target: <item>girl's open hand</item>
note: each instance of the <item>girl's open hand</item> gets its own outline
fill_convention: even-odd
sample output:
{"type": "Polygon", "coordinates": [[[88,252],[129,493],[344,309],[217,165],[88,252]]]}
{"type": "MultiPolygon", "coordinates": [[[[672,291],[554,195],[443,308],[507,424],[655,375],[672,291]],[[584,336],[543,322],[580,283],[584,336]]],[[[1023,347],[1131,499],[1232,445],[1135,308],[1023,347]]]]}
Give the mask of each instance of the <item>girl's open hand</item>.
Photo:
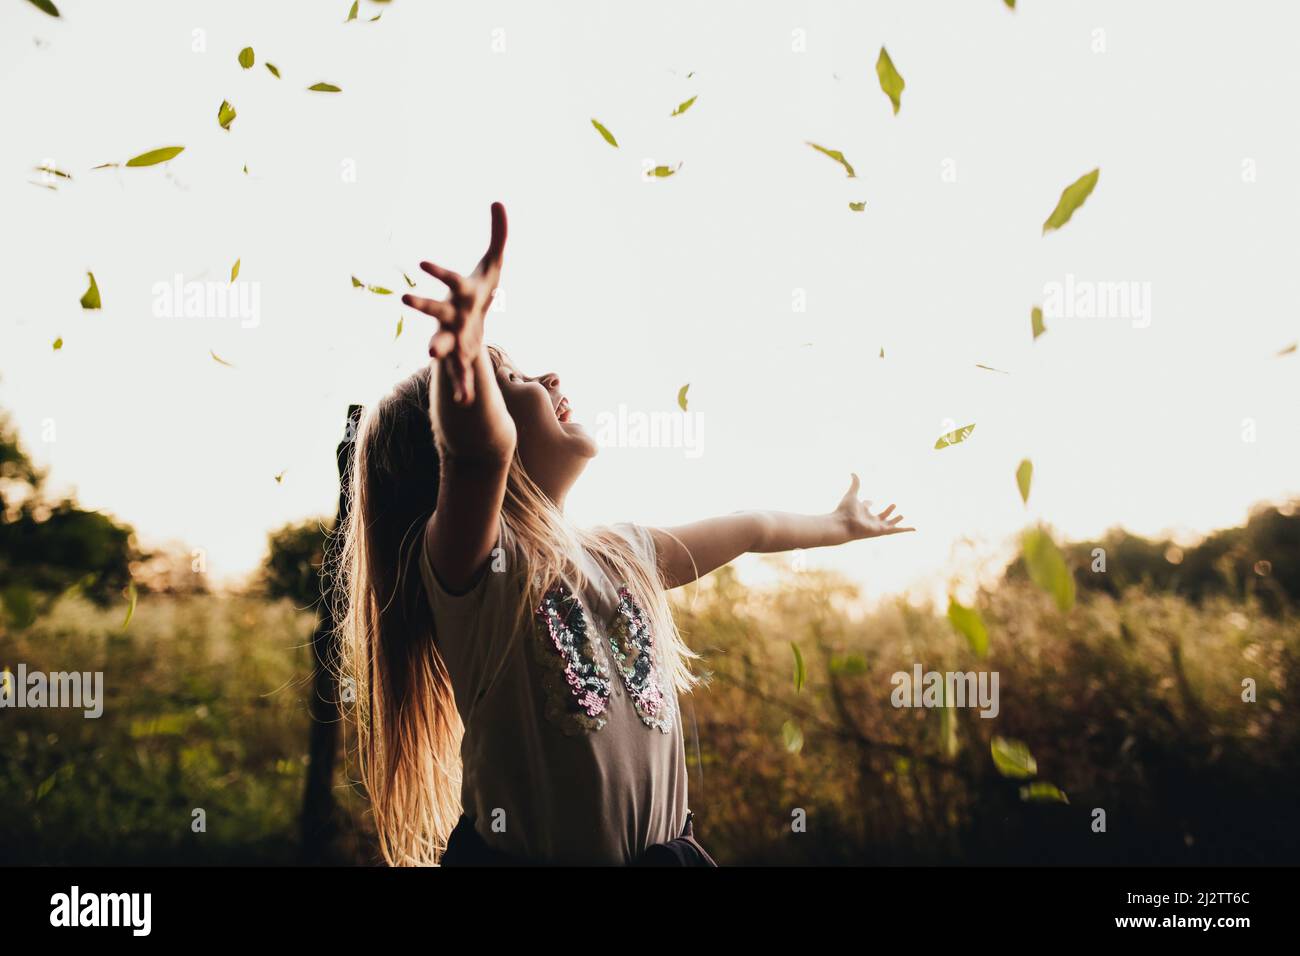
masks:
{"type": "Polygon", "coordinates": [[[483,346],[485,317],[498,285],[507,230],[506,213],[500,202],[491,206],[492,225],[490,245],[473,272],[465,277],[428,261],[420,262],[421,269],[445,284],[451,292],[446,300],[429,299],[407,294],[402,297],[403,303],[437,319],[439,327],[429,342],[429,355],[442,363],[443,370],[451,376],[455,402],[468,405],[474,398],[473,366],[483,346]]]}
{"type": "Polygon", "coordinates": [[[878,514],[872,514],[870,510],[871,502],[861,500],[857,497],[860,486],[859,477],[852,473],[850,488],[833,513],[838,522],[842,525],[845,535],[845,542],[912,531],[916,528],[901,526],[903,515],[893,515],[895,505],[891,504],[878,514]]]}

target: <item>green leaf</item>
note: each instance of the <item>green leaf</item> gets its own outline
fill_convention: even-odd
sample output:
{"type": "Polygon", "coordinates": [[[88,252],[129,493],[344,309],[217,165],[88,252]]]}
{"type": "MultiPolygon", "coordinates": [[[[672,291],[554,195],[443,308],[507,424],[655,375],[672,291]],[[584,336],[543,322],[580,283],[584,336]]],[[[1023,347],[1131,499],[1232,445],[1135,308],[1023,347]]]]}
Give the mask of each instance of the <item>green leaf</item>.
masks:
{"type": "Polygon", "coordinates": [[[1015,10],[1016,6],[1016,0],[1004,0],[1005,5],[1011,10],[1015,10]]]}
{"type": "Polygon", "coordinates": [[[1277,352],[1275,357],[1283,357],[1297,352],[1298,347],[1300,347],[1300,343],[1292,343],[1277,352]]]}
{"type": "Polygon", "coordinates": [[[796,692],[801,692],[805,684],[807,675],[805,662],[799,647],[792,641],[790,645],[793,652],[794,658],[794,672],[793,679],[796,692]]]}
{"type": "Polygon", "coordinates": [[[860,676],[868,672],[868,667],[865,657],[860,654],[851,654],[841,657],[832,657],[830,664],[830,670],[833,675],[841,677],[847,677],[860,676]]]}
{"type": "Polygon", "coordinates": [[[272,62],[266,62],[264,65],[269,72],[278,79],[282,77],[279,70],[272,62]]]}
{"type": "Polygon", "coordinates": [[[351,280],[353,288],[364,288],[364,283],[356,277],[352,275],[351,280]]]}
{"type": "Polygon", "coordinates": [[[334,93],[341,92],[341,88],[332,84],[324,82],[319,82],[309,87],[308,90],[310,91],[329,92],[334,93]]]}
{"type": "Polygon", "coordinates": [[[1031,311],[1031,325],[1034,341],[1046,331],[1043,319],[1043,313],[1041,307],[1034,307],[1031,311]]]}
{"type": "Polygon", "coordinates": [[[222,129],[229,130],[231,124],[237,115],[235,108],[227,101],[223,101],[218,112],[218,122],[222,129]]]}
{"type": "Polygon", "coordinates": [[[398,339],[402,333],[404,325],[404,316],[399,316],[399,319],[396,328],[394,340],[398,339]]]}
{"type": "Polygon", "coordinates": [[[609,145],[618,149],[618,143],[613,135],[604,125],[594,118],[590,120],[594,127],[609,145]]]}
{"type": "Polygon", "coordinates": [[[35,6],[42,11],[53,17],[60,17],[60,13],[54,3],[49,0],[28,0],[35,6]]]}
{"type": "Polygon", "coordinates": [[[975,363],[975,367],[980,369],[990,371],[1001,374],[1008,375],[1011,373],[980,363],[975,363]]]}
{"type": "Polygon", "coordinates": [[[344,22],[349,22],[357,19],[359,7],[359,0],[354,0],[354,1],[344,22]]]}
{"type": "Polygon", "coordinates": [[[87,290],[80,300],[81,307],[88,310],[99,309],[102,307],[102,303],[100,291],[92,271],[88,272],[89,280],[89,286],[87,290]]]}
{"type": "Polygon", "coordinates": [[[68,180],[72,179],[71,175],[66,172],[50,166],[42,165],[43,166],[34,167],[34,171],[49,175],[51,175],[68,180]]]}
{"type": "Polygon", "coordinates": [[[799,753],[803,749],[804,740],[803,735],[799,727],[791,721],[787,720],[782,724],[782,735],[785,747],[787,751],[793,754],[799,753]]]}
{"type": "Polygon", "coordinates": [[[63,347],[63,338],[60,336],[55,339],[52,345],[53,350],[58,351],[63,347]]]}
{"type": "Polygon", "coordinates": [[[217,355],[214,351],[210,349],[210,355],[215,361],[224,366],[234,368],[235,366],[231,363],[217,355]]]}
{"type": "Polygon", "coordinates": [[[392,295],[392,290],[379,286],[371,285],[367,286],[367,290],[375,294],[384,295],[392,295]]]}
{"type": "Polygon", "coordinates": [[[237,278],[239,274],[241,264],[241,260],[237,259],[233,266],[231,272],[230,283],[233,283],[237,278]]]}
{"type": "Polygon", "coordinates": [[[682,411],[686,413],[688,400],[687,392],[691,384],[687,383],[680,388],[677,395],[677,402],[682,411]]]}
{"type": "Polygon", "coordinates": [[[409,288],[414,288],[416,284],[406,273],[402,273],[404,279],[407,284],[409,288]]]}
{"type": "Polygon", "coordinates": [[[680,115],[688,110],[698,98],[697,96],[693,96],[688,99],[677,106],[677,108],[669,115],[674,116],[680,115]]]}
{"type": "Polygon", "coordinates": [[[1039,587],[1051,595],[1062,612],[1067,612],[1073,607],[1075,600],[1075,584],[1074,579],[1060,551],[1048,533],[1040,528],[1026,530],[1022,537],[1022,554],[1030,579],[1039,587]]]}
{"type": "Polygon", "coordinates": [[[1045,781],[1035,781],[1035,782],[1021,786],[1019,790],[1020,799],[1025,802],[1040,803],[1056,802],[1069,805],[1068,797],[1055,785],[1045,781]]]}
{"type": "Polygon", "coordinates": [[[241,67],[246,70],[251,68],[255,62],[254,49],[250,46],[242,49],[238,55],[238,61],[241,67]]]}
{"type": "Polygon", "coordinates": [[[132,579],[128,584],[127,591],[128,605],[124,620],[121,626],[122,633],[126,631],[135,613],[138,597],[135,583],[132,579]]]}
{"type": "Polygon", "coordinates": [[[1033,470],[1032,462],[1028,459],[1023,459],[1019,465],[1016,472],[1016,480],[1023,503],[1027,504],[1028,499],[1030,492],[1033,470]]]}
{"type": "Polygon", "coordinates": [[[1044,235],[1049,231],[1059,229],[1069,221],[1076,210],[1081,207],[1093,191],[1099,179],[1099,168],[1084,175],[1064,189],[1055,208],[1043,225],[1042,231],[1044,235]]]}
{"type": "Polygon", "coordinates": [[[1025,744],[1017,740],[994,736],[990,743],[992,757],[997,771],[1004,777],[1023,779],[1033,777],[1037,772],[1036,760],[1025,744]]]}
{"type": "Polygon", "coordinates": [[[964,607],[951,596],[947,614],[949,621],[957,632],[965,637],[972,651],[979,657],[986,657],[988,649],[988,636],[986,627],[977,609],[964,607]]]}
{"type": "Polygon", "coordinates": [[[860,212],[864,211],[866,205],[865,201],[855,202],[851,200],[848,204],[850,211],[860,212]]]}
{"type": "Polygon", "coordinates": [[[892,104],[894,114],[897,115],[901,106],[901,96],[905,87],[905,82],[896,69],[893,62],[883,45],[876,64],[876,69],[882,91],[887,95],[892,104]]]}
{"type": "Polygon", "coordinates": [[[273,476],[277,484],[282,484],[285,472],[283,471],[273,476]]]}
{"type": "Polygon", "coordinates": [[[841,151],[827,148],[812,142],[806,140],[806,144],[818,151],[834,160],[842,165],[846,171],[849,178],[856,178],[856,174],[852,166],[847,160],[841,151]]]}
{"type": "Polygon", "coordinates": [[[676,167],[671,167],[663,165],[657,166],[648,171],[647,175],[653,178],[666,178],[675,175],[683,164],[679,163],[676,167]]]}
{"type": "Polygon", "coordinates": [[[125,165],[129,167],[148,167],[169,161],[184,151],[185,146],[170,146],[160,148],[143,153],[128,160],[125,165]]]}
{"type": "Polygon", "coordinates": [[[937,450],[965,441],[973,432],[976,424],[973,423],[942,435],[935,443],[933,447],[937,450]]]}

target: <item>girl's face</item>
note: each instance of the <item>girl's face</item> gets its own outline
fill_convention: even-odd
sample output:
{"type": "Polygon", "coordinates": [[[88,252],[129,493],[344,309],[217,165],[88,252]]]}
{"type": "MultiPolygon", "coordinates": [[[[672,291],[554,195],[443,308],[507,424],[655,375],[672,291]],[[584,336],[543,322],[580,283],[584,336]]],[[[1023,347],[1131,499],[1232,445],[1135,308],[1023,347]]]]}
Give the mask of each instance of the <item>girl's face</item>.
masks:
{"type": "Polygon", "coordinates": [[[524,375],[505,354],[494,351],[493,356],[498,383],[507,408],[516,425],[518,453],[525,469],[535,483],[554,498],[559,499],[598,451],[593,438],[575,418],[571,405],[561,390],[559,376],[550,372],[537,376],[524,375]]]}

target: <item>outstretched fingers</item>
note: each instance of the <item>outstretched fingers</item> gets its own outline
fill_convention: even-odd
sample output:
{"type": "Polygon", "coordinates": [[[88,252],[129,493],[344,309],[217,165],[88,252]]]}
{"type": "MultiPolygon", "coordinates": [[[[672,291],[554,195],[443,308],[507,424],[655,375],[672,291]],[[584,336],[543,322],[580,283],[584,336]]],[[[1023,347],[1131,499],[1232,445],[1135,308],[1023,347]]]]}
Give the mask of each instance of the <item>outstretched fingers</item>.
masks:
{"type": "Polygon", "coordinates": [[[488,249],[479,263],[479,271],[486,271],[490,268],[500,268],[507,236],[507,220],[504,206],[499,202],[494,202],[491,207],[491,237],[488,249]]]}
{"type": "Polygon", "coordinates": [[[441,323],[451,323],[455,317],[454,307],[448,302],[406,294],[401,297],[403,304],[416,309],[436,319],[441,323]]]}
{"type": "Polygon", "coordinates": [[[446,285],[454,293],[460,289],[462,278],[459,274],[429,261],[421,261],[420,268],[425,272],[446,285]]]}

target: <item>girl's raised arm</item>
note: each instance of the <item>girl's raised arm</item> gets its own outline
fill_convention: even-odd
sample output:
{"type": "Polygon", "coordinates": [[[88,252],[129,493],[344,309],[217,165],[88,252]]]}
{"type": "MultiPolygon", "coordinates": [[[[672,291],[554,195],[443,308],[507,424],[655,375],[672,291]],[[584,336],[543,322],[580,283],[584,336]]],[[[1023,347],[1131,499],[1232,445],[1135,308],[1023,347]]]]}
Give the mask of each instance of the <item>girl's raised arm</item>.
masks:
{"type": "Polygon", "coordinates": [[[498,284],[507,229],[504,206],[493,203],[491,244],[473,273],[465,277],[426,261],[420,267],[446,285],[450,293],[445,302],[404,294],[403,303],[435,318],[440,325],[428,344],[431,361],[430,415],[439,449],[441,471],[437,506],[427,528],[426,541],[430,562],[442,585],[455,592],[468,588],[496,545],[507,474],[515,450],[516,430],[500,392],[491,359],[483,343],[485,317],[498,284]]]}
{"type": "Polygon", "coordinates": [[[854,474],[848,491],[834,511],[819,515],[806,515],[777,512],[744,512],[712,518],[673,528],[651,528],[661,575],[667,588],[674,588],[691,582],[745,553],[771,553],[797,549],[832,546],[867,538],[913,531],[913,527],[901,527],[903,515],[891,516],[895,507],[892,503],[878,514],[871,514],[870,503],[858,500],[859,478],[854,474]]]}

